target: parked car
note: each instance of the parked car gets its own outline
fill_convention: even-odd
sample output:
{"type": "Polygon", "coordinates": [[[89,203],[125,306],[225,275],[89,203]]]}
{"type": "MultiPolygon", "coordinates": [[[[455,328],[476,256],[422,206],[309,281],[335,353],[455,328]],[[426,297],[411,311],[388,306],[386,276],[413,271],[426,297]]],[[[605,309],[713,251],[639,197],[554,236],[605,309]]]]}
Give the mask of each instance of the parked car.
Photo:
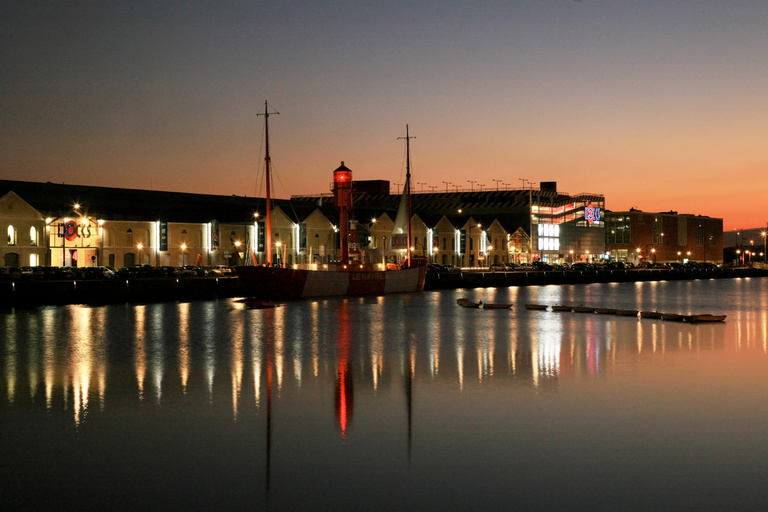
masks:
{"type": "Polygon", "coordinates": [[[225,265],[217,265],[209,268],[208,270],[211,275],[227,276],[233,274],[233,269],[225,265]]]}
{"type": "Polygon", "coordinates": [[[99,266],[95,267],[85,267],[82,269],[83,279],[111,279],[115,277],[115,273],[107,267],[103,266],[99,266]]]}

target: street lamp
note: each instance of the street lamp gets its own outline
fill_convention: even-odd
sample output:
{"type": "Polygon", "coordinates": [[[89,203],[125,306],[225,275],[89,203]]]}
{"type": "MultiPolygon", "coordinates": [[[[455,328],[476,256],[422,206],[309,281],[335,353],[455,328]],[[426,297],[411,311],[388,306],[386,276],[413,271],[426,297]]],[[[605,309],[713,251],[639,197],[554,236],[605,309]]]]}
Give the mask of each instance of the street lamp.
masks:
{"type": "Polygon", "coordinates": [[[387,237],[386,236],[382,236],[382,269],[386,269],[386,255],[385,251],[386,247],[386,241],[387,237]]]}

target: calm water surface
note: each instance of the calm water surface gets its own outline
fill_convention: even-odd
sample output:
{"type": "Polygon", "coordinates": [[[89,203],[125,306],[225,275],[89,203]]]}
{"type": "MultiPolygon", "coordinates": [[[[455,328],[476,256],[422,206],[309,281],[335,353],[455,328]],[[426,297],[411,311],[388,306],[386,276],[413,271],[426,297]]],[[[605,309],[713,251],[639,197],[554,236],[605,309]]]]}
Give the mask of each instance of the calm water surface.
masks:
{"type": "Polygon", "coordinates": [[[0,312],[0,492],[4,509],[371,510],[762,510],[768,505],[768,347],[768,279],[725,280],[461,290],[373,298],[291,302],[272,310],[250,310],[233,300],[96,307],[70,306],[0,312]],[[532,311],[523,308],[526,302],[578,304],[687,313],[725,313],[726,323],[696,325],[605,315],[532,311]],[[455,305],[460,296],[491,302],[513,302],[513,310],[468,310],[455,305]]]}

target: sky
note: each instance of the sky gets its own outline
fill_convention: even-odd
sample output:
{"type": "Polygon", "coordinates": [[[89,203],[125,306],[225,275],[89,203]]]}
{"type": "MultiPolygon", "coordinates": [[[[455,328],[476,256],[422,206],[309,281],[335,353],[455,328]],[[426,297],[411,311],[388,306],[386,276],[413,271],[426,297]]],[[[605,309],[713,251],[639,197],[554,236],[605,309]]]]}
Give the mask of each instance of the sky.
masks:
{"type": "Polygon", "coordinates": [[[405,124],[409,124],[414,191],[492,190],[556,181],[561,192],[604,194],[608,210],[675,211],[723,218],[725,231],[767,225],[768,216],[768,3],[763,0],[675,0],[333,1],[64,1],[6,0],[0,4],[0,178],[9,179],[227,195],[263,195],[264,102],[269,101],[270,146],[276,197],[328,193],[333,172],[343,160],[358,180],[404,182],[405,124]]]}

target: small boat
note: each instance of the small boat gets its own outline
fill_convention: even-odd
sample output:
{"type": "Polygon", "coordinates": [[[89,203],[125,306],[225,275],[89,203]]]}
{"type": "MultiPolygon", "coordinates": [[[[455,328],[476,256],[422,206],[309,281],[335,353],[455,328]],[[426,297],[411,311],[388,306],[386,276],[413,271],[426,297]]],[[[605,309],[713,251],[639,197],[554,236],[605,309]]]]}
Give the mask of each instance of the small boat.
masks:
{"type": "Polygon", "coordinates": [[[483,308],[486,309],[508,309],[512,308],[513,304],[509,303],[483,303],[483,308]]]}
{"type": "Polygon", "coordinates": [[[709,322],[721,322],[725,321],[726,315],[699,314],[697,315],[689,315],[685,316],[684,321],[692,323],[709,322]]]}
{"type": "Polygon", "coordinates": [[[681,314],[667,313],[662,313],[661,315],[661,319],[667,321],[683,321],[685,318],[685,316],[681,314]]]}
{"type": "Polygon", "coordinates": [[[572,306],[570,305],[555,305],[551,306],[552,311],[563,312],[571,312],[572,310],[572,306]]]}
{"type": "Polygon", "coordinates": [[[483,304],[482,301],[478,302],[471,301],[470,299],[466,298],[461,298],[457,299],[457,304],[463,307],[472,308],[479,308],[483,304]]]}
{"type": "Polygon", "coordinates": [[[616,309],[608,308],[596,308],[594,311],[598,314],[616,314],[617,310],[616,309]]]}
{"type": "Polygon", "coordinates": [[[629,310],[617,309],[616,311],[616,315],[621,316],[637,316],[638,314],[638,310],[629,310]]]}
{"type": "Polygon", "coordinates": [[[584,313],[594,313],[596,309],[596,308],[592,307],[582,306],[573,306],[572,310],[573,312],[584,313]]]}
{"type": "Polygon", "coordinates": [[[657,319],[661,319],[663,314],[657,311],[641,311],[639,315],[643,318],[657,319]]]}
{"type": "Polygon", "coordinates": [[[547,309],[547,305],[535,304],[526,304],[525,307],[526,309],[535,310],[545,310],[547,309]]]}

